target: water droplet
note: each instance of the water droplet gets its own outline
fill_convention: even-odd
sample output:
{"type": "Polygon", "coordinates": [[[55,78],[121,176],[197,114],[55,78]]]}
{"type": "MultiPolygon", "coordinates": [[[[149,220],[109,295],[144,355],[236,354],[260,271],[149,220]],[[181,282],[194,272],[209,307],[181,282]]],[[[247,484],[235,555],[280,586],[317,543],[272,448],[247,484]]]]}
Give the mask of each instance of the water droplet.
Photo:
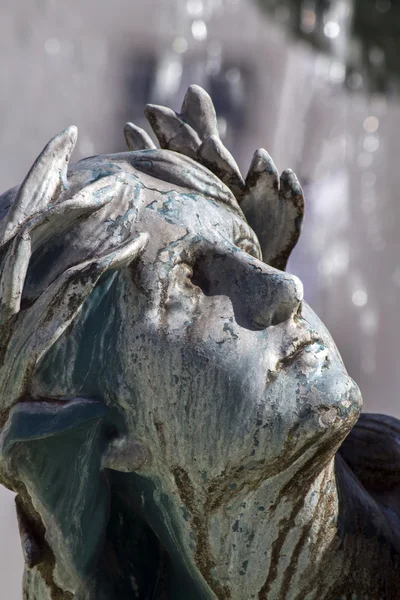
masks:
{"type": "Polygon", "coordinates": [[[324,29],[324,33],[328,38],[333,39],[337,38],[339,36],[340,32],[340,28],[339,24],[335,21],[329,21],[325,24],[324,29]]]}
{"type": "Polygon", "coordinates": [[[366,305],[368,301],[368,296],[365,290],[357,290],[353,293],[352,297],[352,301],[354,305],[358,307],[362,307],[366,305]]]}
{"type": "Polygon", "coordinates": [[[197,18],[202,16],[204,11],[204,6],[202,0],[188,0],[187,3],[187,11],[189,15],[193,17],[197,17],[197,18]]]}
{"type": "Polygon", "coordinates": [[[331,66],[329,71],[330,79],[335,83],[342,83],[345,79],[346,71],[345,66],[342,62],[334,61],[331,66]]]}
{"type": "Polygon", "coordinates": [[[379,126],[379,121],[377,117],[373,116],[369,116],[364,120],[363,125],[364,129],[369,133],[373,133],[377,131],[379,126]]]}
{"type": "Polygon", "coordinates": [[[178,37],[174,39],[172,46],[174,51],[179,54],[186,52],[188,45],[187,40],[183,37],[178,37]]]}
{"type": "Polygon", "coordinates": [[[57,38],[53,37],[47,39],[44,46],[46,53],[50,55],[55,55],[59,53],[61,48],[61,46],[60,42],[57,38]]]}
{"type": "Polygon", "coordinates": [[[207,37],[207,27],[205,22],[201,20],[197,20],[192,23],[192,27],[191,28],[192,34],[195,40],[200,41],[204,41],[207,37]]]}
{"type": "Polygon", "coordinates": [[[368,135],[365,139],[363,144],[364,150],[371,153],[376,151],[379,147],[379,140],[377,136],[372,135],[368,135]]]}

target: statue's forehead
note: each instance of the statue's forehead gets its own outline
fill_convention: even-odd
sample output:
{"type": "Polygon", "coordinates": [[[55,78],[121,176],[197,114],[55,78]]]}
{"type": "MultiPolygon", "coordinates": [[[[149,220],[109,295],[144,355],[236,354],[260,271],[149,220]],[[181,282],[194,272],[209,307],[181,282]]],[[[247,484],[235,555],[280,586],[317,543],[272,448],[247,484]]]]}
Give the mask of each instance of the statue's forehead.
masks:
{"type": "Polygon", "coordinates": [[[81,160],[70,167],[68,173],[68,181],[71,186],[82,186],[102,177],[119,174],[130,174],[139,182],[150,190],[159,190],[164,192],[172,190],[184,190],[204,196],[226,205],[232,212],[244,216],[232,192],[222,181],[206,168],[193,160],[178,153],[165,150],[144,150],[110,155],[96,156],[81,160]]]}
{"type": "MultiPolygon", "coordinates": [[[[62,202],[82,192],[90,193],[91,186],[104,179],[104,186],[111,183],[117,187],[119,181],[124,183],[122,195],[117,195],[109,207],[99,213],[98,218],[116,220],[127,228],[134,221],[141,208],[149,211],[153,210],[168,223],[184,227],[191,231],[205,234],[222,232],[230,236],[235,223],[244,222],[243,214],[229,189],[209,171],[188,158],[169,151],[137,152],[91,157],[69,166],[68,174],[68,185],[64,186],[57,201],[62,202]]],[[[17,187],[6,192],[0,196],[0,219],[7,213],[18,191],[17,187]]]]}
{"type": "Polygon", "coordinates": [[[244,219],[232,211],[224,204],[195,193],[179,192],[173,191],[167,194],[153,193],[142,207],[139,218],[139,229],[150,232],[151,241],[150,246],[154,248],[154,259],[157,255],[156,248],[181,249],[188,249],[202,241],[220,245],[225,243],[234,244],[246,240],[258,248],[258,241],[254,233],[244,219]]]}
{"type": "Polygon", "coordinates": [[[214,228],[231,230],[234,226],[244,222],[239,216],[231,211],[225,204],[209,198],[195,192],[191,192],[171,190],[167,193],[154,192],[146,195],[146,201],[143,208],[143,213],[151,212],[164,219],[169,223],[173,224],[177,224],[181,223],[194,230],[205,228],[209,230],[214,228]]]}

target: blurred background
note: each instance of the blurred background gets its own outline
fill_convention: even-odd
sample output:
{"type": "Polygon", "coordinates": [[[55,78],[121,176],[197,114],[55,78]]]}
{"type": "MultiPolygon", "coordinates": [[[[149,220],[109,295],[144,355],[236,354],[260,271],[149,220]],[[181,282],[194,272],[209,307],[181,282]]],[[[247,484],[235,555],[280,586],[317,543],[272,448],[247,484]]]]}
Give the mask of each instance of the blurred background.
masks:
{"type": "MultiPolygon", "coordinates": [[[[303,280],[307,299],[329,328],[351,374],[361,387],[366,411],[387,413],[400,417],[398,356],[400,293],[400,169],[397,164],[400,154],[400,0],[147,0],[68,0],[2,0],[0,7],[0,113],[3,117],[0,132],[0,191],[20,183],[34,159],[50,137],[70,124],[77,124],[80,134],[74,158],[125,150],[122,125],[129,120],[146,127],[142,109],[147,102],[164,104],[178,111],[188,84],[199,83],[211,94],[217,110],[221,136],[246,175],[255,148],[267,148],[280,170],[290,167],[297,173],[306,193],[307,211],[303,234],[288,267],[303,280]]],[[[0,488],[0,579],[2,592],[8,600],[20,600],[22,564],[12,494],[0,488]]]]}

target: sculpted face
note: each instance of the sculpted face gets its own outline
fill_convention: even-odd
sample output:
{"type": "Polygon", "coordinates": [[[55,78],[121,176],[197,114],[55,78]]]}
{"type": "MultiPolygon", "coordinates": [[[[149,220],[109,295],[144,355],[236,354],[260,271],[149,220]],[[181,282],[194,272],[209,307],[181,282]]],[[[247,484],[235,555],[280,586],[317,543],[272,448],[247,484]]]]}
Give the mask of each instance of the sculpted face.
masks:
{"type": "Polygon", "coordinates": [[[279,471],[311,444],[316,446],[333,438],[340,439],[351,424],[359,407],[356,388],[348,376],[329,334],[303,300],[302,285],[297,278],[268,266],[262,262],[258,240],[239,211],[196,194],[181,192],[160,193],[154,192],[140,210],[135,228],[149,233],[149,243],[136,266],[120,342],[121,360],[125,360],[124,381],[134,401],[135,435],[139,435],[145,422],[153,441],[152,454],[170,462],[183,465],[196,459],[200,481],[244,466],[240,486],[253,477],[252,471],[264,471],[265,476],[279,471]]]}

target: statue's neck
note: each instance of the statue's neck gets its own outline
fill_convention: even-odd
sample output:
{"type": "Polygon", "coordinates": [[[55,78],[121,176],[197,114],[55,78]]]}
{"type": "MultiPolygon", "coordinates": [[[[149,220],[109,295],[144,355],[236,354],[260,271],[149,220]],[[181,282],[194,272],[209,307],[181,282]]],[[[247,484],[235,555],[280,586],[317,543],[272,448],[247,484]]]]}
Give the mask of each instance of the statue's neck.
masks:
{"type": "Polygon", "coordinates": [[[264,484],[253,491],[249,490],[228,506],[224,505],[208,522],[208,537],[213,558],[212,573],[208,573],[208,583],[215,595],[210,594],[209,598],[222,597],[223,589],[230,590],[229,598],[236,600],[253,597],[262,600],[297,598],[364,598],[373,591],[373,597],[396,598],[387,594],[387,590],[393,588],[398,567],[394,568],[390,529],[380,508],[343,464],[332,459],[313,478],[306,465],[283,478],[277,478],[264,484]],[[380,574],[383,567],[386,579],[383,583],[380,574]]]}
{"type": "MultiPolygon", "coordinates": [[[[314,598],[330,600],[334,598],[398,598],[400,521],[374,500],[352,473],[340,456],[336,456],[313,479],[306,466],[302,467],[271,495],[270,505],[266,512],[262,536],[268,537],[268,543],[263,545],[267,550],[264,563],[264,583],[254,595],[259,599],[314,598]]],[[[263,569],[262,561],[258,568],[263,569]]]]}
{"type": "Polygon", "coordinates": [[[264,581],[256,596],[259,600],[274,598],[307,597],[330,598],[329,592],[334,588],[340,575],[343,557],[339,549],[339,541],[337,537],[339,510],[338,494],[333,459],[315,476],[310,471],[310,465],[305,464],[300,470],[294,470],[290,477],[272,493],[269,505],[264,522],[264,534],[268,539],[268,543],[263,545],[267,550],[264,562],[264,581]],[[319,588],[322,580],[324,584],[323,591],[319,588]]]}
{"type": "MultiPolygon", "coordinates": [[[[214,500],[212,506],[200,487],[192,486],[191,503],[183,515],[180,493],[172,493],[168,498],[160,495],[157,486],[145,493],[145,521],[157,517],[157,523],[165,523],[166,527],[162,541],[168,557],[165,574],[158,598],[202,600],[255,598],[259,600],[282,600],[300,598],[316,598],[326,600],[340,598],[397,598],[385,592],[394,586],[399,567],[394,565],[390,528],[380,506],[371,498],[340,458],[328,460],[314,450],[311,456],[279,475],[261,483],[254,478],[254,487],[249,477],[244,488],[224,491],[219,503],[214,500]],[[385,573],[385,582],[379,575],[385,573]]],[[[143,478],[119,476],[126,499],[135,498],[140,490],[146,490],[143,478]]],[[[163,493],[167,486],[160,482],[160,489],[163,493]]]]}
{"type": "Polygon", "coordinates": [[[198,556],[192,556],[193,564],[203,566],[200,570],[210,590],[210,595],[196,595],[193,589],[192,598],[230,598],[236,600],[255,597],[259,600],[271,599],[302,598],[310,597],[331,598],[328,592],[334,588],[340,578],[344,557],[337,534],[338,528],[339,507],[333,459],[315,476],[315,458],[314,465],[305,464],[259,485],[253,489],[243,489],[233,496],[231,502],[224,501],[220,508],[204,518],[203,524],[207,529],[208,548],[207,555],[213,557],[208,562],[213,568],[206,571],[198,556]],[[324,585],[324,591],[315,595],[322,581],[324,585]],[[310,472],[310,468],[314,468],[314,477],[310,472]]]}

